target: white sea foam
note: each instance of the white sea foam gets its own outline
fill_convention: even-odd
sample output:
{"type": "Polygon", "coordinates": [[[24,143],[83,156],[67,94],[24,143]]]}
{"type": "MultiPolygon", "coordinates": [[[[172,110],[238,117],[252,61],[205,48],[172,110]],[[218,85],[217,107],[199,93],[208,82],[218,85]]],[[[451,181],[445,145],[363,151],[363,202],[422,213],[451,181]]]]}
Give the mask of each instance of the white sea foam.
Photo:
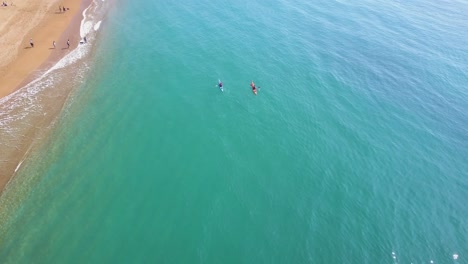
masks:
{"type": "Polygon", "coordinates": [[[16,167],[14,172],[17,172],[24,160],[23,160],[16,166],[18,167],[16,167]]]}
{"type": "Polygon", "coordinates": [[[83,18],[81,21],[80,28],[80,35],[82,38],[86,35],[88,31],[86,31],[85,27],[86,17],[87,19],[86,13],[91,6],[91,5],[89,6],[84,10],[82,14],[83,18]]]}
{"type": "Polygon", "coordinates": [[[102,21],[97,22],[94,26],[94,30],[97,31],[98,31],[98,30],[100,27],[102,21]]]}
{"type": "Polygon", "coordinates": [[[81,36],[83,37],[89,34],[89,33],[93,27],[93,22],[91,21],[87,21],[82,25],[81,36]]]}

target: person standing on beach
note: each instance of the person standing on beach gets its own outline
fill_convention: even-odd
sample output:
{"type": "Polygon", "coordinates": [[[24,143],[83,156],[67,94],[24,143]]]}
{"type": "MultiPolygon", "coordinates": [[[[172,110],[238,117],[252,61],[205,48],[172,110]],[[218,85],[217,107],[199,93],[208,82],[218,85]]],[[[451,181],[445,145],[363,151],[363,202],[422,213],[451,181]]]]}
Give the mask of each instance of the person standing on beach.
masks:
{"type": "Polygon", "coordinates": [[[31,37],[30,42],[31,47],[34,47],[34,44],[32,39],[31,37]]]}
{"type": "Polygon", "coordinates": [[[53,46],[55,50],[56,47],[56,43],[57,42],[53,41],[53,46]]]}
{"type": "Polygon", "coordinates": [[[70,42],[68,38],[67,43],[68,49],[70,46],[70,42]]]}

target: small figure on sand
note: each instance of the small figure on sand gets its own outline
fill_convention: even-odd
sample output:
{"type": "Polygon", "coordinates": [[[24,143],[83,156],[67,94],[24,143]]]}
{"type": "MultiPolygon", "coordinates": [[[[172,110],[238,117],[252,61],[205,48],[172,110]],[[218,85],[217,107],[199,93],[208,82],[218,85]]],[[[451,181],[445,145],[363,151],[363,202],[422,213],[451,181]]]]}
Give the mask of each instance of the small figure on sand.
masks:
{"type": "Polygon", "coordinates": [[[64,13],[66,10],[66,8],[63,6],[62,8],[64,13]]]}
{"type": "Polygon", "coordinates": [[[2,2],[2,6],[6,6],[4,7],[8,6],[6,2],[2,2]]]}
{"type": "Polygon", "coordinates": [[[70,46],[70,42],[68,38],[67,43],[68,49],[70,46]]]}
{"type": "Polygon", "coordinates": [[[57,42],[53,41],[53,46],[55,50],[56,47],[56,43],[57,42]]]}
{"type": "Polygon", "coordinates": [[[85,35],[82,40],[81,39],[79,43],[82,44],[86,44],[87,43],[87,39],[85,35]]]}
{"type": "Polygon", "coordinates": [[[34,44],[32,38],[30,38],[30,43],[31,47],[34,47],[34,44]]]}

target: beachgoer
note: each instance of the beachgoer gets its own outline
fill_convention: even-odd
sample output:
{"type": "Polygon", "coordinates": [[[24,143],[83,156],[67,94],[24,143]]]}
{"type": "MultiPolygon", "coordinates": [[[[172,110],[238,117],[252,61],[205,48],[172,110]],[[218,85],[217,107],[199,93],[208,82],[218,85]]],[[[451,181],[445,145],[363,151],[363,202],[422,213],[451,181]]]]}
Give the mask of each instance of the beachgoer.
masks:
{"type": "Polygon", "coordinates": [[[53,41],[53,46],[55,50],[56,47],[56,43],[57,42],[53,41]]]}
{"type": "Polygon", "coordinates": [[[31,47],[34,47],[34,44],[32,39],[31,37],[30,42],[31,47]]]}
{"type": "Polygon", "coordinates": [[[67,43],[68,49],[70,46],[70,42],[68,38],[67,43]]]}
{"type": "Polygon", "coordinates": [[[59,6],[59,12],[62,12],[61,6],[59,6]]]}
{"type": "Polygon", "coordinates": [[[62,8],[64,13],[66,10],[66,8],[63,6],[62,8]]]}
{"type": "Polygon", "coordinates": [[[87,43],[87,40],[85,35],[84,38],[84,43],[87,43]]]}

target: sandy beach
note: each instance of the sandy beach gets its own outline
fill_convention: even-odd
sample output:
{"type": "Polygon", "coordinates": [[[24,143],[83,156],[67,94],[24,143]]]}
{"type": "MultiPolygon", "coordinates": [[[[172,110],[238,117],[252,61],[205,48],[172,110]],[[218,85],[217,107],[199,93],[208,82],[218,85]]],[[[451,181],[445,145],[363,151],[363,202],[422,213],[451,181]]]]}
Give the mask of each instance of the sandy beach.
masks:
{"type": "MultiPolygon", "coordinates": [[[[5,97],[36,78],[37,73],[51,66],[78,45],[81,38],[79,34],[80,23],[83,10],[90,4],[91,0],[69,0],[65,1],[47,0],[24,0],[24,1],[12,4],[8,1],[8,7],[0,6],[0,55],[0,98],[5,97]],[[65,12],[59,10],[59,6],[68,8],[65,12]],[[34,47],[29,46],[31,37],[33,39],[34,47]],[[67,44],[68,39],[70,40],[70,48],[67,44]],[[53,41],[57,43],[53,48],[53,41]]],[[[35,124],[30,124],[31,127],[14,136],[4,131],[6,138],[12,137],[12,141],[7,144],[15,144],[1,153],[2,160],[0,168],[0,194],[14,174],[22,159],[23,160],[35,137],[40,123],[45,123],[44,127],[54,117],[51,111],[46,120],[42,118],[36,118],[35,124]]],[[[56,101],[57,109],[65,102],[56,101]]]]}
{"type": "Polygon", "coordinates": [[[69,37],[71,46],[69,50],[66,42],[67,36],[62,36],[70,25],[72,20],[76,15],[80,15],[80,6],[81,0],[25,0],[21,1],[8,1],[8,6],[0,8],[0,51],[0,98],[5,96],[18,89],[21,84],[52,55],[55,58],[61,57],[74,47],[79,39],[78,32],[69,37]],[[67,11],[60,11],[58,6],[67,8],[67,11]],[[33,39],[34,47],[30,47],[30,39],[33,39]],[[53,47],[53,41],[56,41],[56,48],[53,47]]]}

